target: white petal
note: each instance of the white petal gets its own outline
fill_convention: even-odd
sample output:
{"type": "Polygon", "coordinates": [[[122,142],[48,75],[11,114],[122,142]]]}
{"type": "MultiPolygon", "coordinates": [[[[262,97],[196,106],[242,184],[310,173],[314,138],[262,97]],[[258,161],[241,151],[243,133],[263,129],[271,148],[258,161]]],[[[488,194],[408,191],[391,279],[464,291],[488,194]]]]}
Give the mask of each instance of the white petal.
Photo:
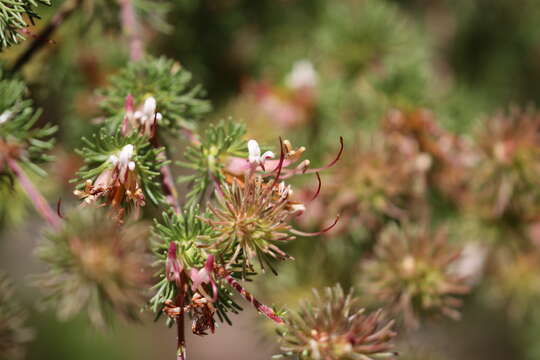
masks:
{"type": "Polygon", "coordinates": [[[108,160],[111,163],[116,166],[116,165],[118,162],[118,157],[115,155],[111,155],[108,160]]]}
{"type": "Polygon", "coordinates": [[[129,170],[132,171],[135,169],[135,163],[132,161],[130,161],[128,165],[129,170]]]}
{"type": "Polygon", "coordinates": [[[154,97],[150,97],[146,99],[143,106],[143,112],[147,115],[151,116],[152,118],[155,113],[157,105],[156,101],[154,97]]]}
{"type": "Polygon", "coordinates": [[[317,84],[317,73],[312,64],[309,60],[302,60],[296,62],[293,66],[292,70],[287,77],[286,82],[288,87],[292,89],[311,88],[315,87],[317,84]]]}
{"type": "Polygon", "coordinates": [[[262,160],[270,159],[275,157],[275,154],[271,151],[266,151],[262,156],[262,160]]]}
{"type": "Polygon", "coordinates": [[[0,115],[0,124],[2,124],[6,122],[12,117],[13,113],[11,111],[7,110],[0,115]]]}
{"type": "Polygon", "coordinates": [[[119,160],[121,164],[126,165],[127,165],[133,155],[134,148],[133,145],[129,144],[123,147],[119,155],[119,160]]]}
{"type": "Polygon", "coordinates": [[[249,156],[248,158],[250,163],[260,162],[260,154],[261,156],[260,148],[256,140],[252,139],[248,141],[248,150],[249,156]]]}

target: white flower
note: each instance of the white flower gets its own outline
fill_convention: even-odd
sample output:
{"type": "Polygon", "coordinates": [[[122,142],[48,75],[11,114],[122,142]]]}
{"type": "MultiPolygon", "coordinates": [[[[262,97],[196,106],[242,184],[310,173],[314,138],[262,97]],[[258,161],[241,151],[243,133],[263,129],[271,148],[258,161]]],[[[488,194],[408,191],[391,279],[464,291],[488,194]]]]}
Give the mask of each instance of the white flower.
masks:
{"type": "Polygon", "coordinates": [[[117,156],[115,155],[111,155],[108,160],[111,163],[115,166],[118,164],[118,160],[119,161],[117,156]]]}
{"type": "Polygon", "coordinates": [[[119,174],[120,181],[124,180],[128,170],[132,172],[135,168],[135,163],[131,159],[133,155],[134,151],[133,145],[129,144],[124,146],[117,157],[113,155],[109,160],[117,159],[115,165],[118,166],[119,174]]]}
{"type": "Polygon", "coordinates": [[[488,253],[488,249],[483,245],[478,242],[468,242],[463,248],[461,255],[453,265],[452,270],[457,276],[462,277],[471,285],[476,284],[481,278],[488,253]]]}
{"type": "Polygon", "coordinates": [[[150,135],[152,126],[158,121],[162,119],[162,114],[156,111],[157,107],[157,103],[155,97],[148,97],[145,101],[141,108],[134,113],[133,117],[139,124],[143,128],[145,133],[150,135]]]}
{"type": "Polygon", "coordinates": [[[263,165],[264,167],[264,163],[267,159],[271,159],[275,156],[273,152],[269,151],[266,151],[261,157],[261,151],[259,146],[256,140],[252,139],[248,141],[248,161],[252,164],[263,165]]]}
{"type": "Polygon", "coordinates": [[[2,124],[8,121],[13,115],[13,113],[11,111],[7,110],[0,115],[0,124],[2,124]]]}
{"type": "Polygon", "coordinates": [[[150,97],[146,99],[144,104],[143,107],[143,112],[146,114],[155,114],[156,109],[157,107],[157,103],[154,97],[150,97]]]}
{"type": "Polygon", "coordinates": [[[313,88],[317,85],[317,74],[314,68],[312,63],[308,60],[301,60],[294,63],[292,70],[287,76],[286,81],[287,86],[292,89],[313,88]]]}

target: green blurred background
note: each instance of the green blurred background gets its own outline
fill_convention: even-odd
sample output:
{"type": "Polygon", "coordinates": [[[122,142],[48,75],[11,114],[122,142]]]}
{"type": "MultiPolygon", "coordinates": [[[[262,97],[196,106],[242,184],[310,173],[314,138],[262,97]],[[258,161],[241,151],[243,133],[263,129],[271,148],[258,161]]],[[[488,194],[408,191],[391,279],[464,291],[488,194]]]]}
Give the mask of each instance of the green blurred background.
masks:
{"type": "MultiPolygon", "coordinates": [[[[280,135],[307,146],[313,163],[320,163],[336,150],[339,136],[344,136],[347,144],[355,143],[356,135],[371,134],[389,109],[431,109],[441,127],[466,137],[487,116],[512,106],[534,106],[540,99],[540,1],[536,0],[170,0],[166,31],[144,28],[148,53],[177,59],[205,89],[215,109],[202,125],[230,116],[246,122],[249,135],[273,144],[280,135]],[[308,61],[316,72],[316,95],[298,107],[290,92],[290,73],[299,61],[308,61]],[[259,100],[270,93],[281,101],[267,112],[259,100]]],[[[61,196],[68,207],[72,203],[68,181],[81,161],[72,153],[99,113],[95,93],[126,61],[126,43],[118,32],[115,9],[107,0],[88,1],[58,32],[53,41],[23,70],[35,102],[45,110],[42,120],[60,125],[56,162],[49,167],[49,178],[37,180],[51,201],[61,196]]],[[[40,309],[39,290],[31,286],[27,277],[44,269],[32,254],[44,224],[22,201],[6,198],[0,206],[2,221],[0,229],[0,266],[12,276],[25,306],[32,310],[29,323],[35,328],[35,340],[30,344],[28,359],[172,359],[176,334],[148,315],[142,324],[117,323],[110,331],[91,330],[83,317],[67,322],[59,322],[52,311],[40,309]]],[[[415,348],[405,359],[491,360],[504,359],[540,359],[540,322],[532,318],[520,323],[510,322],[499,306],[487,307],[473,294],[467,301],[462,322],[443,320],[407,337],[401,349],[415,348]]],[[[284,266],[281,281],[265,275],[267,285],[260,287],[262,301],[293,304],[313,286],[329,285],[338,280],[349,286],[358,269],[349,267],[362,253],[363,235],[352,228],[344,239],[308,239],[290,249],[299,261],[284,266]],[[317,241],[317,250],[306,241],[317,241]]],[[[263,319],[246,306],[247,311],[233,319],[234,327],[222,326],[214,337],[187,337],[191,359],[268,359],[276,350],[275,340],[263,319]]],[[[25,48],[24,43],[0,55],[8,64],[25,48]]],[[[45,21],[62,2],[58,0],[45,13],[45,21]]],[[[345,164],[354,159],[354,152],[346,153],[345,164]]],[[[445,214],[447,204],[442,203],[437,211],[445,214]]],[[[325,214],[325,219],[330,219],[336,214],[325,214]]],[[[334,180],[323,175],[323,182],[334,180]]]]}

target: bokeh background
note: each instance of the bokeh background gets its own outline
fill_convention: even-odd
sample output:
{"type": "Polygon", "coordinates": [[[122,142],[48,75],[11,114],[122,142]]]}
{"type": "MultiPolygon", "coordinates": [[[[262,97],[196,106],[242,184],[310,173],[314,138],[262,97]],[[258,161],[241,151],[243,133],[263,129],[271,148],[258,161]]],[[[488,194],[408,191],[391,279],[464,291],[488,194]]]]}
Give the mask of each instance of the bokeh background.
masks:
{"type": "MultiPolygon", "coordinates": [[[[295,306],[299,298],[309,296],[310,289],[340,283],[363,296],[361,259],[368,258],[383,226],[400,220],[448,227],[452,241],[461,245],[482,244],[472,257],[486,265],[477,273],[472,292],[466,296],[460,322],[444,318],[429,321],[400,339],[398,349],[406,360],[540,359],[540,319],[536,311],[540,298],[540,261],[523,259],[538,250],[538,200],[536,142],[531,156],[518,165],[534,172],[529,182],[518,179],[512,198],[520,212],[492,211],[499,193],[499,181],[514,169],[472,175],[469,157],[476,159],[482,144],[493,145],[502,138],[518,143],[539,129],[534,125],[515,135],[512,130],[522,126],[511,122],[504,134],[488,130],[495,119],[529,117],[538,123],[534,108],[540,97],[540,4],[537,0],[175,0],[154,3],[140,18],[155,20],[143,28],[148,53],[177,59],[205,89],[214,107],[201,126],[226,118],[246,122],[249,136],[268,144],[276,144],[279,135],[305,147],[313,164],[324,164],[338,152],[340,135],[345,139],[345,155],[337,165],[322,175],[322,194],[297,225],[306,230],[318,230],[340,213],[343,217],[338,227],[324,236],[298,240],[287,249],[297,260],[280,266],[280,278],[267,274],[260,285],[250,287],[266,302],[295,306]],[[404,139],[397,156],[388,150],[394,131],[413,141],[411,150],[404,139]],[[510,256],[499,247],[513,249],[510,256]],[[409,125],[410,133],[400,132],[409,125]],[[412,170],[403,167],[415,163],[412,170]]],[[[48,166],[49,177],[35,180],[52,203],[61,196],[66,208],[75,203],[70,182],[82,161],[73,153],[99,113],[97,89],[104,86],[126,61],[126,42],[118,30],[117,9],[110,0],[88,0],[56,33],[53,40],[23,70],[33,98],[43,110],[42,121],[60,125],[54,163],[48,166]]],[[[32,286],[31,277],[45,269],[33,255],[45,225],[17,190],[0,196],[0,267],[14,279],[18,295],[31,314],[29,322],[35,334],[28,351],[27,359],[173,359],[175,334],[161,322],[154,323],[149,313],[139,325],[119,321],[108,331],[91,329],[83,316],[63,323],[57,320],[53,310],[41,307],[39,289],[32,286]]],[[[267,359],[278,350],[271,326],[246,305],[246,311],[233,319],[235,325],[219,327],[216,336],[187,337],[191,359],[267,359]]],[[[299,195],[308,198],[316,185],[316,179],[308,177],[299,182],[299,195]]],[[[10,64],[27,44],[19,45],[0,55],[2,60],[10,64]]],[[[37,31],[63,2],[55,0],[33,31],[37,31]]],[[[184,145],[179,143],[174,157],[181,159],[184,145]]]]}

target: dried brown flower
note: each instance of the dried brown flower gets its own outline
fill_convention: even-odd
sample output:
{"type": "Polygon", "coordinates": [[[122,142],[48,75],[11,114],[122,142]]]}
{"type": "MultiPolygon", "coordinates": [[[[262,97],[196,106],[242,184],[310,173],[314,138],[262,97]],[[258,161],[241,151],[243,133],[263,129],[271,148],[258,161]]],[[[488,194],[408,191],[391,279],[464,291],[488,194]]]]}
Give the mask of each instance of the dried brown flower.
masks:
{"type": "Polygon", "coordinates": [[[26,315],[23,308],[17,303],[14,297],[14,291],[11,283],[5,274],[0,273],[0,359],[11,359],[15,360],[24,358],[25,350],[25,344],[32,339],[32,331],[25,326],[26,319],[26,315]]]}
{"type": "Polygon", "coordinates": [[[371,313],[365,314],[365,310],[360,306],[358,298],[353,297],[351,293],[345,295],[341,287],[337,285],[332,288],[326,288],[322,295],[314,290],[314,300],[303,304],[298,312],[291,312],[287,314],[284,327],[277,331],[281,338],[281,349],[284,356],[295,356],[299,359],[312,360],[370,360],[382,358],[390,358],[397,354],[391,350],[393,346],[391,340],[397,335],[392,329],[394,321],[384,321],[381,310],[371,313]]]}
{"type": "Polygon", "coordinates": [[[479,157],[475,169],[471,174],[472,206],[488,219],[504,218],[512,219],[511,223],[518,224],[529,220],[538,213],[540,201],[540,115],[531,109],[524,111],[517,109],[513,109],[506,114],[502,113],[486,120],[484,128],[477,134],[477,142],[479,157]]]}
{"type": "Polygon", "coordinates": [[[64,319],[71,317],[80,312],[85,311],[94,325],[101,326],[105,325],[108,315],[113,312],[119,313],[130,319],[136,319],[140,308],[144,303],[142,291],[148,286],[146,228],[138,224],[119,225],[112,215],[102,209],[80,208],[67,217],[59,230],[49,233],[37,251],[38,256],[49,265],[50,271],[37,277],[37,284],[45,290],[48,300],[55,303],[60,317],[64,319]]]}
{"type": "Polygon", "coordinates": [[[455,296],[467,293],[470,289],[465,283],[465,279],[455,274],[451,266],[460,257],[460,251],[449,246],[446,229],[440,228],[431,233],[426,226],[415,226],[407,224],[400,227],[392,224],[383,230],[374,249],[374,258],[367,260],[363,262],[359,281],[362,289],[379,302],[391,306],[394,314],[402,316],[405,323],[408,327],[418,327],[420,314],[437,314],[441,313],[455,319],[461,316],[457,309],[463,302],[455,296]]]}

